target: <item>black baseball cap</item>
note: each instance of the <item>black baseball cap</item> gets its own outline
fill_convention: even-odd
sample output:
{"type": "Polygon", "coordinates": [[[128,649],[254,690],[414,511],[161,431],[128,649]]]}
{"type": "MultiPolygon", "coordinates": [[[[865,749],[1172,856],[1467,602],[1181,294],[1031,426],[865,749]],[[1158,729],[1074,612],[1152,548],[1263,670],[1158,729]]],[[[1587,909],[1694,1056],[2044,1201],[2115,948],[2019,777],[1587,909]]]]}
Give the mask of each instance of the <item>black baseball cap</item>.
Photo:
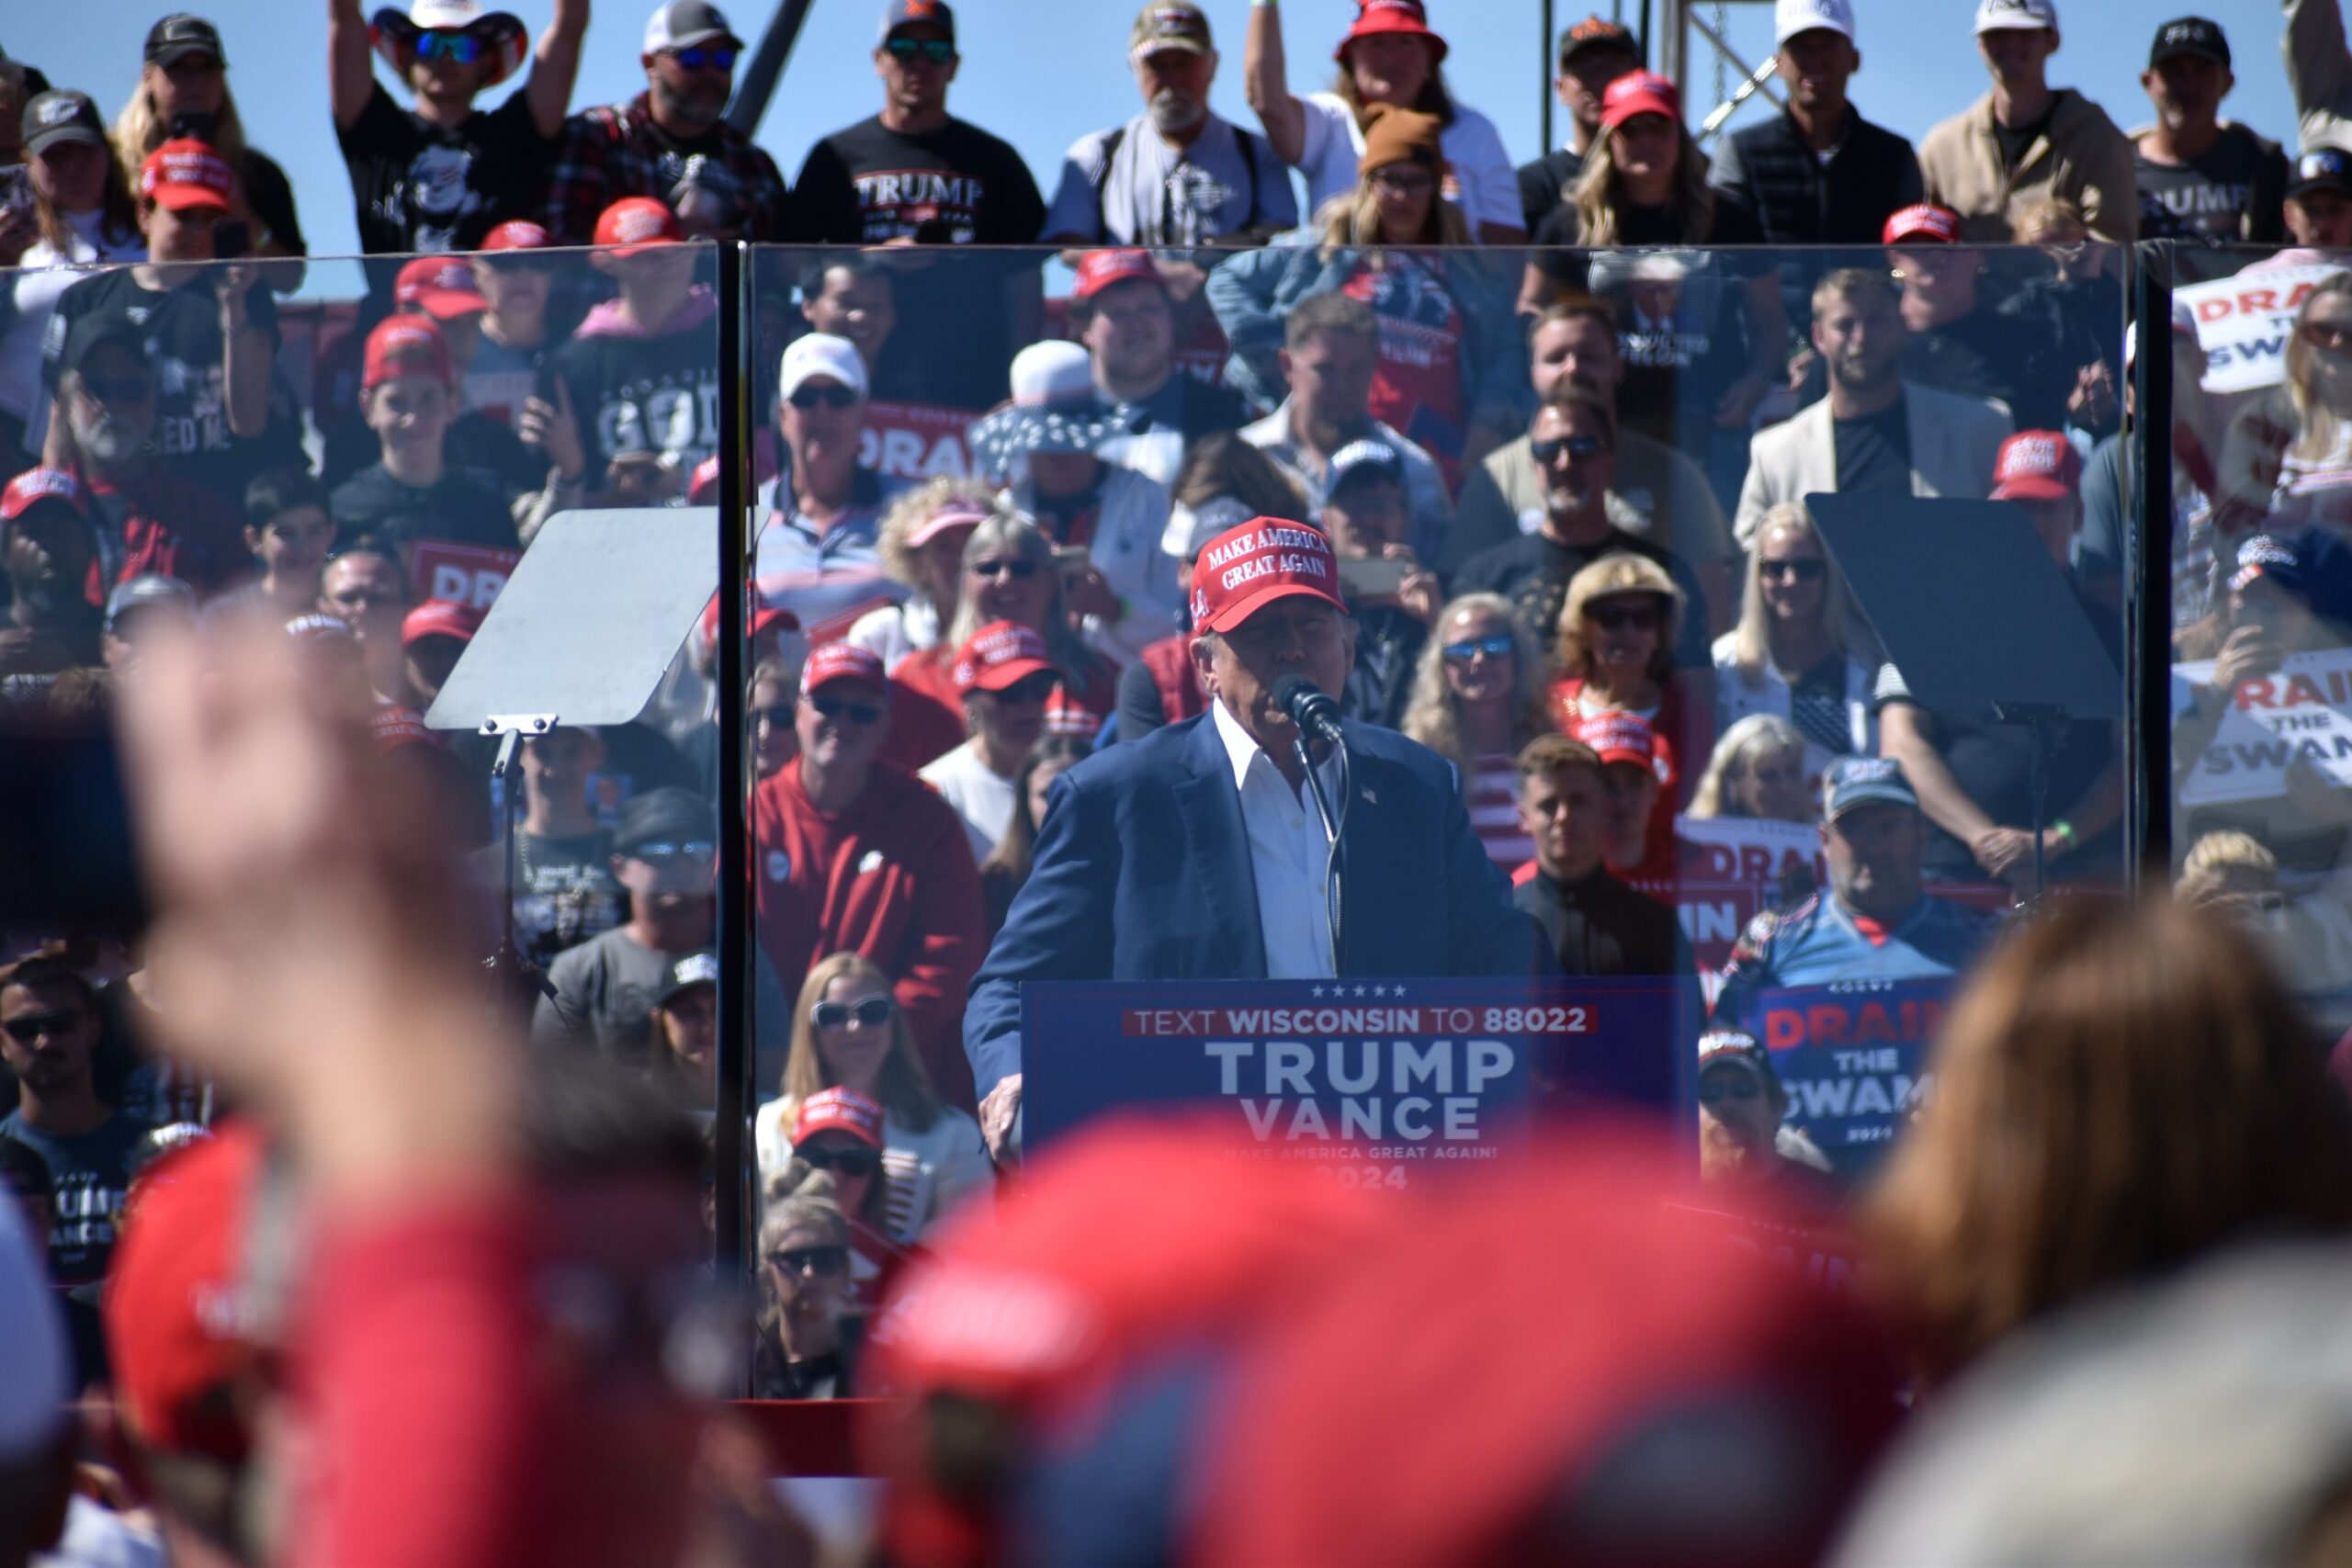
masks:
{"type": "Polygon", "coordinates": [[[66,330],[62,359],[64,369],[79,372],[96,351],[110,344],[122,346],[144,364],[147,360],[147,337],[143,328],[118,310],[103,310],[81,317],[66,330]]]}
{"type": "Polygon", "coordinates": [[[720,975],[720,966],[716,950],[705,949],[678,957],[671,965],[654,999],[655,1005],[665,1007],[680,994],[701,986],[718,987],[720,975]]]}
{"type": "Polygon", "coordinates": [[[879,34],[880,42],[885,44],[899,28],[909,26],[928,25],[941,28],[951,46],[956,42],[956,22],[953,10],[945,0],[891,0],[882,17],[879,34]]]}
{"type": "Polygon", "coordinates": [[[2188,17],[2163,23],[2156,30],[2150,50],[2149,65],[2152,69],[2171,58],[2189,53],[2211,60],[2227,69],[2232,65],[2231,51],[2221,26],[2204,17],[2188,17]]]}
{"type": "Polygon", "coordinates": [[[1607,48],[1626,52],[1638,62],[1643,58],[1637,39],[1632,30],[1622,24],[1596,14],[1588,17],[1565,29],[1560,36],[1556,54],[1560,65],[1564,68],[1581,53],[1593,49],[1607,48]]]}
{"type": "Polygon", "coordinates": [[[108,145],[103,122],[94,102],[85,95],[73,90],[56,90],[39,94],[28,102],[20,121],[24,152],[28,155],[38,154],[61,142],[82,141],[103,147],[108,145]]]}
{"type": "Polygon", "coordinates": [[[2315,190],[2328,190],[2352,198],[2352,154],[2333,147],[2322,147],[2306,151],[2297,159],[2285,197],[2291,199],[2315,190]]]}
{"type": "Polygon", "coordinates": [[[694,792],[679,786],[662,786],[635,795],[622,806],[614,835],[615,852],[627,855],[652,843],[711,842],[716,837],[716,818],[710,803],[694,792]]]}
{"type": "Polygon", "coordinates": [[[189,14],[174,14],[158,20],[150,30],[145,42],[144,56],[146,62],[167,65],[185,55],[197,52],[209,53],[224,67],[228,64],[218,29],[209,21],[189,14]]]}

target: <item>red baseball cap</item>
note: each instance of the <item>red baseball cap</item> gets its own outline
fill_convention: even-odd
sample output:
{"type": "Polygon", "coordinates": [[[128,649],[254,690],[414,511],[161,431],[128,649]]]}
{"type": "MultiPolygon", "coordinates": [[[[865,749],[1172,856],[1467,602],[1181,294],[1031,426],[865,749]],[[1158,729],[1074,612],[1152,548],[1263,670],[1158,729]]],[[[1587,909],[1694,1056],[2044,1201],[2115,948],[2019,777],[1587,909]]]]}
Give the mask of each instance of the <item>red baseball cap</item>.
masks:
{"type": "Polygon", "coordinates": [[[0,521],[14,521],[37,503],[51,500],[69,505],[79,514],[87,516],[87,506],[83,487],[74,475],[63,469],[37,467],[16,475],[0,491],[0,521]]]}
{"type": "Polygon", "coordinates": [[[1356,19],[1334,52],[1335,61],[1345,65],[1348,49],[1356,39],[1377,34],[1398,34],[1428,38],[1432,47],[1431,65],[1442,63],[1449,51],[1444,39],[1429,27],[1422,0],[1362,0],[1356,19]]]}
{"type": "Polygon", "coordinates": [[[1619,709],[1584,717],[1575,726],[1574,738],[1590,747],[1603,763],[1631,761],[1648,769],[1657,761],[1657,739],[1653,726],[1638,715],[1619,709]]]}
{"type": "Polygon", "coordinates": [[[1931,203],[1918,203],[1901,209],[1890,215],[1883,227],[1882,243],[1890,245],[1909,243],[1956,243],[1962,237],[1959,215],[1951,209],[1931,203]]]}
{"type": "Polygon", "coordinates": [[[394,301],[401,307],[417,306],[438,321],[487,310],[489,302],[478,290],[469,262],[452,254],[419,256],[404,265],[396,276],[394,301]]]}
{"type": "MultiPolygon", "coordinates": [[[[779,606],[755,606],[751,609],[749,635],[755,639],[774,629],[798,630],[802,625],[798,617],[792,610],[779,606]]],[[[715,647],[718,630],[718,599],[715,593],[707,605],[699,624],[699,633],[703,648],[715,647]]]]}
{"type": "Polygon", "coordinates": [[[252,1436],[228,1388],[254,1362],[253,1317],[239,1268],[266,1152],[257,1130],[233,1123],[160,1158],[137,1179],[129,1195],[101,1303],[117,1397],[141,1443],[164,1452],[203,1455],[234,1462],[247,1455],[252,1436]]]}
{"type": "Polygon", "coordinates": [[[958,651],[952,673],[958,693],[974,691],[1001,692],[1038,672],[1058,673],[1041,633],[1009,621],[996,621],[976,630],[958,651]]]}
{"type": "Polygon", "coordinates": [[[379,753],[392,751],[403,746],[436,744],[434,735],[414,709],[396,704],[384,704],[376,708],[368,720],[369,738],[379,753]]]}
{"type": "Polygon", "coordinates": [[[480,610],[447,600],[430,600],[409,611],[402,622],[401,643],[404,648],[427,637],[446,636],[469,644],[480,628],[484,617],[480,610]]]}
{"type": "Polygon", "coordinates": [[[1095,250],[1083,255],[1078,267],[1071,297],[1086,301],[1108,288],[1126,281],[1148,280],[1165,289],[1166,285],[1148,252],[1133,249],[1095,250]]]}
{"type": "Polygon", "coordinates": [[[147,156],[141,169],[140,192],[142,197],[175,211],[209,209],[224,214],[231,210],[235,177],[225,157],[211,144],[191,137],[166,141],[147,156]]]}
{"type": "Polygon", "coordinates": [[[2029,429],[2012,435],[2003,443],[1997,454],[1992,500],[2064,500],[2079,494],[2081,459],[2071,443],[2059,432],[2029,429]]]}
{"type": "Polygon", "coordinates": [[[1671,81],[1655,73],[1636,70],[1616,79],[1604,90],[1600,128],[1603,133],[1611,131],[1638,115],[1654,112],[1679,124],[1681,114],[1679,91],[1671,81]]]}
{"type": "Polygon", "coordinates": [[[802,691],[811,694],[829,683],[842,680],[852,680],[869,685],[878,693],[888,693],[888,678],[879,655],[841,640],[822,644],[809,653],[802,672],[802,691]]]}
{"type": "Polygon", "coordinates": [[[616,247],[622,255],[632,255],[651,245],[684,243],[684,234],[674,214],[661,201],[646,197],[626,197],[612,203],[598,216],[592,239],[597,247],[616,247]]]}
{"type": "Polygon", "coordinates": [[[792,1142],[796,1146],[821,1131],[845,1132],[878,1151],[883,1145],[884,1112],[882,1107],[865,1095],[845,1088],[834,1087],[819,1090],[802,1103],[793,1127],[792,1142]]]}
{"type": "Polygon", "coordinates": [[[553,244],[552,237],[543,226],[531,220],[509,220],[497,225],[485,236],[480,247],[482,252],[547,248],[553,244]]]}
{"type": "Polygon", "coordinates": [[[1339,593],[1335,555],[1327,536],[1305,523],[1260,515],[1218,536],[1201,550],[1193,571],[1192,620],[1196,631],[1227,632],[1278,598],[1297,595],[1316,597],[1343,615],[1346,607],[1339,593]]]}
{"type": "Polygon", "coordinates": [[[365,345],[362,383],[363,392],[401,374],[419,372],[432,374],[447,386],[456,380],[447,344],[435,323],[428,317],[405,313],[386,318],[370,331],[365,345]],[[412,363],[420,358],[427,362],[421,367],[412,363]]]}

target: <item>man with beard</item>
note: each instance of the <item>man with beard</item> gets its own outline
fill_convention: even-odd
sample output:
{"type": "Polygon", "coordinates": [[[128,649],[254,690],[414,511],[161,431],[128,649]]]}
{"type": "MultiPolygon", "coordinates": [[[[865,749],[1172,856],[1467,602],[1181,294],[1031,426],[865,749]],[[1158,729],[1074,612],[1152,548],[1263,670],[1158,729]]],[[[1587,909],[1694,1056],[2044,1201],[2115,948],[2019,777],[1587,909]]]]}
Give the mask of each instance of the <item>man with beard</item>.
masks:
{"type": "Polygon", "coordinates": [[[84,591],[96,553],[81,487],[69,473],[36,468],[14,478],[0,493],[0,566],[5,568],[10,593],[5,626],[0,626],[0,675],[38,675],[99,664],[101,618],[84,591]]]}
{"type": "Polygon", "coordinates": [[[108,1105],[98,1094],[91,1061],[101,1031],[96,996],[86,979],[59,960],[35,957],[14,966],[0,982],[0,1055],[17,1081],[17,1107],[0,1121],[0,1136],[27,1144],[41,1156],[50,1168],[53,1189],[49,1253],[52,1282],[69,1287],[102,1279],[115,1241],[115,1224],[129,1188],[134,1154],[150,1129],[146,1121],[108,1105]]]}
{"type": "Polygon", "coordinates": [[[549,182],[545,225],[560,246],[607,243],[593,237],[600,216],[620,198],[639,196],[660,201],[691,231],[716,238],[776,243],[787,240],[786,184],[770,156],[724,120],[735,65],[743,45],[718,7],[706,0],[667,0],[648,21],[641,56],[649,88],[628,103],[591,108],[569,120],[549,182]]]}
{"type": "Polygon", "coordinates": [[[362,18],[359,0],[332,0],[328,30],[331,104],[337,137],[352,182],[362,248],[368,255],[478,250],[491,230],[506,220],[537,218],[548,159],[562,130],[589,17],[589,0],[555,0],[552,19],[537,44],[525,84],[494,110],[477,111],[476,97],[508,78],[522,62],[526,31],[520,19],[503,11],[484,12],[478,0],[413,0],[406,17],[388,6],[377,13],[372,29],[362,18]],[[375,77],[370,41],[415,96],[414,108],[401,111],[375,77]]]}
{"type": "Polygon", "coordinates": [[[1088,134],[1071,146],[1043,229],[1048,243],[1194,247],[1209,242],[1258,243],[1297,225],[1299,215],[1287,168],[1264,138],[1239,130],[1209,110],[1207,101],[1218,62],[1205,14],[1189,0],[1149,0],[1131,28],[1129,57],[1147,110],[1123,126],[1088,134]]]}
{"type": "Polygon", "coordinates": [[[2008,416],[1977,399],[1937,390],[1904,380],[1899,366],[1907,333],[1894,288],[1883,272],[1846,267],[1826,274],[1814,290],[1812,341],[1827,371],[1828,395],[1755,436],[1734,525],[1740,545],[1752,547],[1762,516],[1777,504],[1799,502],[1811,492],[1883,493],[1979,499],[1988,492],[1999,447],[2013,431],[2008,416]]]}
{"type": "MultiPolygon", "coordinates": [[[[96,532],[100,584],[110,585],[149,572],[175,577],[209,595],[246,572],[250,563],[242,543],[239,515],[234,504],[158,452],[175,449],[159,412],[167,402],[146,349],[149,339],[128,318],[108,312],[90,317],[71,334],[61,355],[57,389],[65,466],[82,484],[96,532]]],[[[87,281],[129,276],[127,269],[87,281]]]]}
{"type": "Polygon", "coordinates": [[[233,511],[247,483],[261,468],[300,457],[298,424],[272,417],[270,377],[278,339],[275,297],[249,265],[204,265],[214,259],[214,226],[230,219],[235,182],[230,164],[214,147],[190,138],[164,141],[141,165],[136,199],[148,260],[98,271],[73,284],[60,296],[42,339],[43,377],[59,401],[52,412],[42,461],[51,468],[72,468],[76,437],[62,379],[85,352],[75,344],[101,320],[130,326],[132,355],[142,362],[153,400],[139,444],[152,439],[159,456],[177,476],[203,487],[233,511]]]}
{"type": "Polygon", "coordinates": [[[1319,511],[1328,497],[1331,457],[1356,440],[1375,440],[1398,454],[1406,473],[1412,518],[1406,540],[1424,560],[1441,558],[1452,518],[1452,503],[1436,461],[1419,445],[1370,412],[1369,397],[1377,357],[1378,321],[1370,306],[1339,292],[1308,296],[1283,319],[1285,344],[1277,356],[1290,392],[1272,413],[1242,428],[1242,439],[1272,457],[1300,481],[1312,510],[1319,511]]]}
{"type": "MultiPolygon", "coordinates": [[[[1609,404],[1571,380],[1557,387],[1531,426],[1531,450],[1544,478],[1543,514],[1535,530],[1490,547],[1464,563],[1451,587],[1454,594],[1492,591],[1510,601],[1528,633],[1547,649],[1551,644],[1571,578],[1593,560],[1616,551],[1640,555],[1664,567],[1693,605],[1704,601],[1689,564],[1657,541],[1619,526],[1609,501],[1617,468],[1617,434],[1609,404]]],[[[1712,670],[1706,618],[1686,613],[1674,659],[1677,668],[1692,676],[1712,670]]]]}

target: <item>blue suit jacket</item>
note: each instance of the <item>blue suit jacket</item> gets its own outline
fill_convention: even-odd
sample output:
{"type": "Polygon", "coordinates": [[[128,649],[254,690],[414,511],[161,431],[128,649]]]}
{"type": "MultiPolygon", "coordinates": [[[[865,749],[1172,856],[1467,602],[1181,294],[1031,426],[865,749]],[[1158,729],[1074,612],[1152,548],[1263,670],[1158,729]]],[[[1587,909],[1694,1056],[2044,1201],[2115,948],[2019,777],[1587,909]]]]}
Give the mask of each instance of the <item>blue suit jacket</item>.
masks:
{"type": "MultiPolygon", "coordinates": [[[[1025,981],[1262,978],[1266,971],[1251,863],[1231,764],[1209,714],[1100,751],[1054,782],[1029,875],[973,983],[965,1019],[965,1043],[980,1094],[1020,1068],[1020,985],[1025,981]]],[[[1342,974],[1365,976],[1524,976],[1539,959],[1534,925],[1513,906],[1509,883],[1471,829],[1455,767],[1436,753],[1390,730],[1350,721],[1344,726],[1352,762],[1352,798],[1343,830],[1342,974]]]]}

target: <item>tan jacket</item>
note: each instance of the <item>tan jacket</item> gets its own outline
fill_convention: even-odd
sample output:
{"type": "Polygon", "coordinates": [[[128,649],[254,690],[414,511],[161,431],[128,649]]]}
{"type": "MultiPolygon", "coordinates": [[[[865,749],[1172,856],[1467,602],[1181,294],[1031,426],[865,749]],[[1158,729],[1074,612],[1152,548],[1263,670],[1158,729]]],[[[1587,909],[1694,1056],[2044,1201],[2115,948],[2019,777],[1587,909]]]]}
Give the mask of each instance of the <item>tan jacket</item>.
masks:
{"type": "Polygon", "coordinates": [[[2015,220],[2033,202],[2051,196],[2069,200],[2081,209],[2092,231],[2107,239],[2127,243],[2137,239],[2139,198],[2132,145],[2098,106],[2070,88],[2055,89],[2048,132],[2030,146],[2014,177],[2006,173],[2000,145],[1994,132],[1992,96],[1989,92],[1961,114],[1933,126],[1920,145],[1918,155],[1928,201],[1948,207],[1962,215],[1963,238],[1981,244],[2010,243],[2015,220]]]}
{"type": "MultiPolygon", "coordinates": [[[[1999,446],[2014,431],[2009,414],[1987,401],[1905,382],[1904,387],[1914,496],[1981,500],[1989,493],[1999,446]]],[[[1838,491],[1834,423],[1828,397],[1823,397],[1785,422],[1758,431],[1752,439],[1750,461],[1737,505],[1735,530],[1742,548],[1752,548],[1762,516],[1776,504],[1801,501],[1807,493],[1838,491]]]]}

